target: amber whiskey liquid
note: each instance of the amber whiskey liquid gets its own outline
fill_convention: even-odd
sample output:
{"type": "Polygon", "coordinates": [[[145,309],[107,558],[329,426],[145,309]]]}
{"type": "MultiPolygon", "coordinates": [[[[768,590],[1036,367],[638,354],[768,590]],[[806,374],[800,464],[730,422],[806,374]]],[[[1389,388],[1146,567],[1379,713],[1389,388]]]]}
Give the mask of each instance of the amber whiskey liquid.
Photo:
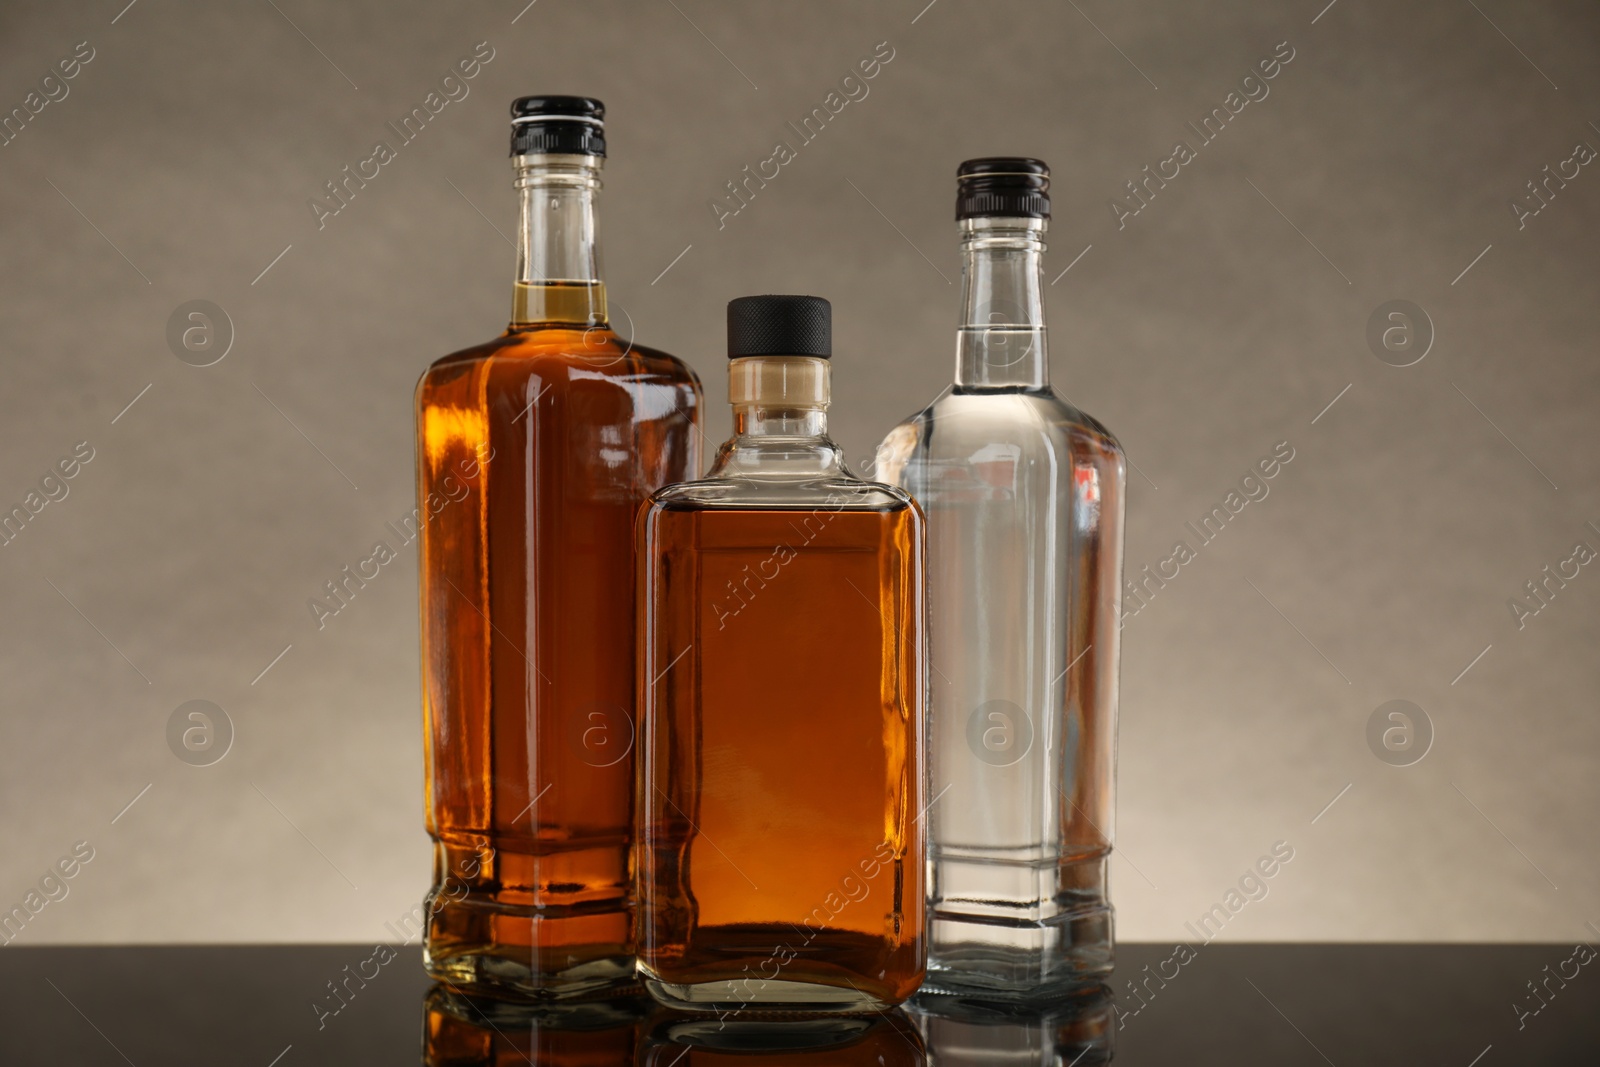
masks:
{"type": "Polygon", "coordinates": [[[824,984],[893,1004],[914,992],[921,975],[921,871],[915,762],[915,661],[896,631],[915,633],[917,516],[908,505],[884,510],[682,509],[668,505],[653,515],[649,533],[658,609],[656,659],[684,656],[658,683],[653,758],[644,802],[654,813],[645,875],[651,879],[653,937],[645,963],[656,980],[676,987],[729,982],[735,1002],[746,980],[824,984]]]}
{"type": "Polygon", "coordinates": [[[924,968],[922,707],[923,703],[922,519],[906,495],[850,476],[825,430],[818,394],[825,404],[827,360],[788,358],[734,360],[736,432],[707,479],[658,492],[641,520],[642,619],[640,686],[647,713],[640,783],[641,972],[652,995],[673,1006],[729,1014],[745,1009],[860,1010],[896,1004],[917,990],[924,968]]]}
{"type": "Polygon", "coordinates": [[[673,357],[624,340],[610,329],[594,254],[593,220],[599,158],[572,154],[530,154],[517,157],[523,224],[513,324],[502,337],[437,361],[423,376],[416,395],[421,546],[421,598],[428,830],[435,843],[434,882],[427,903],[425,962],[433,976],[457,985],[505,987],[534,997],[568,997],[623,987],[634,981],[631,857],[636,747],[634,521],[641,502],[656,488],[692,476],[698,464],[699,385],[693,373],[673,357]]]}

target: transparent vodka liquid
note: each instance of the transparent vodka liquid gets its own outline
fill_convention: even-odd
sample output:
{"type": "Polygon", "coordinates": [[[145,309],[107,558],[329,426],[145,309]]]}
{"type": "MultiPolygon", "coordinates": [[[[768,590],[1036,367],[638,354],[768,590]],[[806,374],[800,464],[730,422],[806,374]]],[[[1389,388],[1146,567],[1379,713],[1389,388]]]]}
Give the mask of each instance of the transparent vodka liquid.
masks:
{"type": "Polygon", "coordinates": [[[878,453],[877,477],[910,491],[925,512],[927,528],[930,681],[929,944],[927,989],[1011,1000],[1046,998],[1105,974],[1112,968],[1112,911],[1107,894],[1107,869],[1112,846],[1118,650],[1125,470],[1123,452],[1108,430],[1058,395],[1048,384],[1040,270],[1045,220],[1031,217],[977,217],[963,220],[965,314],[958,335],[956,380],[943,394],[888,435],[878,453]]]}

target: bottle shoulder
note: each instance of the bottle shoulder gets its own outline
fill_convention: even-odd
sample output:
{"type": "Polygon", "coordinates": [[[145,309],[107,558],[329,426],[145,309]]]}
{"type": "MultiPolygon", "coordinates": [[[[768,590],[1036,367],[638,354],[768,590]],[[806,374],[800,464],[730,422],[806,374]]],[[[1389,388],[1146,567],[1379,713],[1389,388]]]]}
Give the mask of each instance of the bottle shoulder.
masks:
{"type": "Polygon", "coordinates": [[[652,512],[698,510],[814,510],[819,509],[894,512],[917,508],[910,495],[896,486],[837,474],[815,478],[762,478],[740,477],[711,478],[679,483],[659,489],[650,499],[649,508],[652,512]]]}
{"type": "Polygon", "coordinates": [[[1049,388],[1026,390],[958,390],[952,386],[922,410],[902,422],[883,439],[875,458],[874,474],[885,481],[905,487],[924,497],[939,485],[1001,481],[1023,471],[1046,473],[1092,468],[1117,485],[1126,481],[1126,458],[1120,443],[1104,425],[1049,388]]]}
{"type": "Polygon", "coordinates": [[[699,378],[693,369],[676,356],[622,337],[608,327],[542,326],[510,328],[494,339],[454,352],[433,362],[422,376],[422,381],[453,378],[480,370],[484,364],[493,364],[495,370],[515,375],[536,375],[553,381],[603,377],[692,384],[697,394],[700,390],[699,378]]]}
{"type": "Polygon", "coordinates": [[[990,438],[996,444],[1057,440],[1120,457],[1124,450],[1114,434],[1098,419],[1079,408],[1048,386],[1042,389],[964,390],[952,386],[917,413],[900,422],[885,438],[878,453],[880,465],[892,454],[937,447],[940,441],[961,449],[990,438]]]}

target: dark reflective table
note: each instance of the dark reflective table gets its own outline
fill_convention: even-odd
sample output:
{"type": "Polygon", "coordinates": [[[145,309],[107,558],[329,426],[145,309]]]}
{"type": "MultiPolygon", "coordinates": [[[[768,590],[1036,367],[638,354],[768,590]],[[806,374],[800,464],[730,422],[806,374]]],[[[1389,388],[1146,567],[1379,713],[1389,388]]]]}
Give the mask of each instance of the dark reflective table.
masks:
{"type": "Polygon", "coordinates": [[[590,1004],[533,1014],[520,1006],[471,998],[429,984],[415,948],[340,946],[59,948],[7,947],[0,951],[0,1065],[304,1067],[315,1064],[719,1065],[1024,1065],[1086,1067],[1090,1064],[1446,1065],[1453,1067],[1600,1063],[1600,964],[1588,946],[1216,945],[1181,951],[1161,945],[1123,944],[1110,986],[1030,1014],[944,998],[921,998],[906,1009],[854,1020],[717,1020],[664,1012],[639,999],[590,1004]]]}

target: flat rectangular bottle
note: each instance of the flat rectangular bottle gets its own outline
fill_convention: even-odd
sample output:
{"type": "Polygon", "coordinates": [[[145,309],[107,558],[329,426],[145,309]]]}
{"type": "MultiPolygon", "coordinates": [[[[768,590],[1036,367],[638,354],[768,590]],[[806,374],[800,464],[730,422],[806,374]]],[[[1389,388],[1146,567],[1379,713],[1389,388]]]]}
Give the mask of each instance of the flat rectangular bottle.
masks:
{"type": "Polygon", "coordinates": [[[888,435],[878,453],[877,474],[915,496],[928,523],[930,642],[930,787],[940,799],[930,811],[930,990],[1009,1000],[1042,999],[1112,969],[1112,913],[1105,886],[1112,836],[1125,459],[1118,443],[1102,425],[1067,402],[1049,386],[1040,263],[1049,212],[1047,167],[1035,159],[968,160],[958,172],[965,306],[958,335],[955,384],[888,435]]]}
{"type": "Polygon", "coordinates": [[[750,297],[729,304],[730,392],[736,427],[706,479],[658,491],[640,518],[641,642],[639,684],[644,713],[640,778],[640,966],[647,990],[668,1006],[727,1014],[746,1008],[827,1012],[883,1009],[916,991],[924,970],[922,715],[924,698],[923,535],[921,515],[904,492],[852,476],[826,430],[831,351],[828,302],[811,297],[750,297]]]}
{"type": "Polygon", "coordinates": [[[595,201],[605,147],[600,102],[575,97],[528,97],[513,104],[513,152],[521,215],[512,323],[502,337],[439,360],[421,377],[416,396],[427,828],[435,844],[434,881],[426,906],[425,965],[433,976],[456,985],[500,987],[540,999],[589,994],[635,983],[631,874],[634,766],[635,572],[633,532],[639,506],[654,489],[693,476],[699,465],[700,384],[676,358],[620,338],[609,326],[595,238],[595,201]]]}

